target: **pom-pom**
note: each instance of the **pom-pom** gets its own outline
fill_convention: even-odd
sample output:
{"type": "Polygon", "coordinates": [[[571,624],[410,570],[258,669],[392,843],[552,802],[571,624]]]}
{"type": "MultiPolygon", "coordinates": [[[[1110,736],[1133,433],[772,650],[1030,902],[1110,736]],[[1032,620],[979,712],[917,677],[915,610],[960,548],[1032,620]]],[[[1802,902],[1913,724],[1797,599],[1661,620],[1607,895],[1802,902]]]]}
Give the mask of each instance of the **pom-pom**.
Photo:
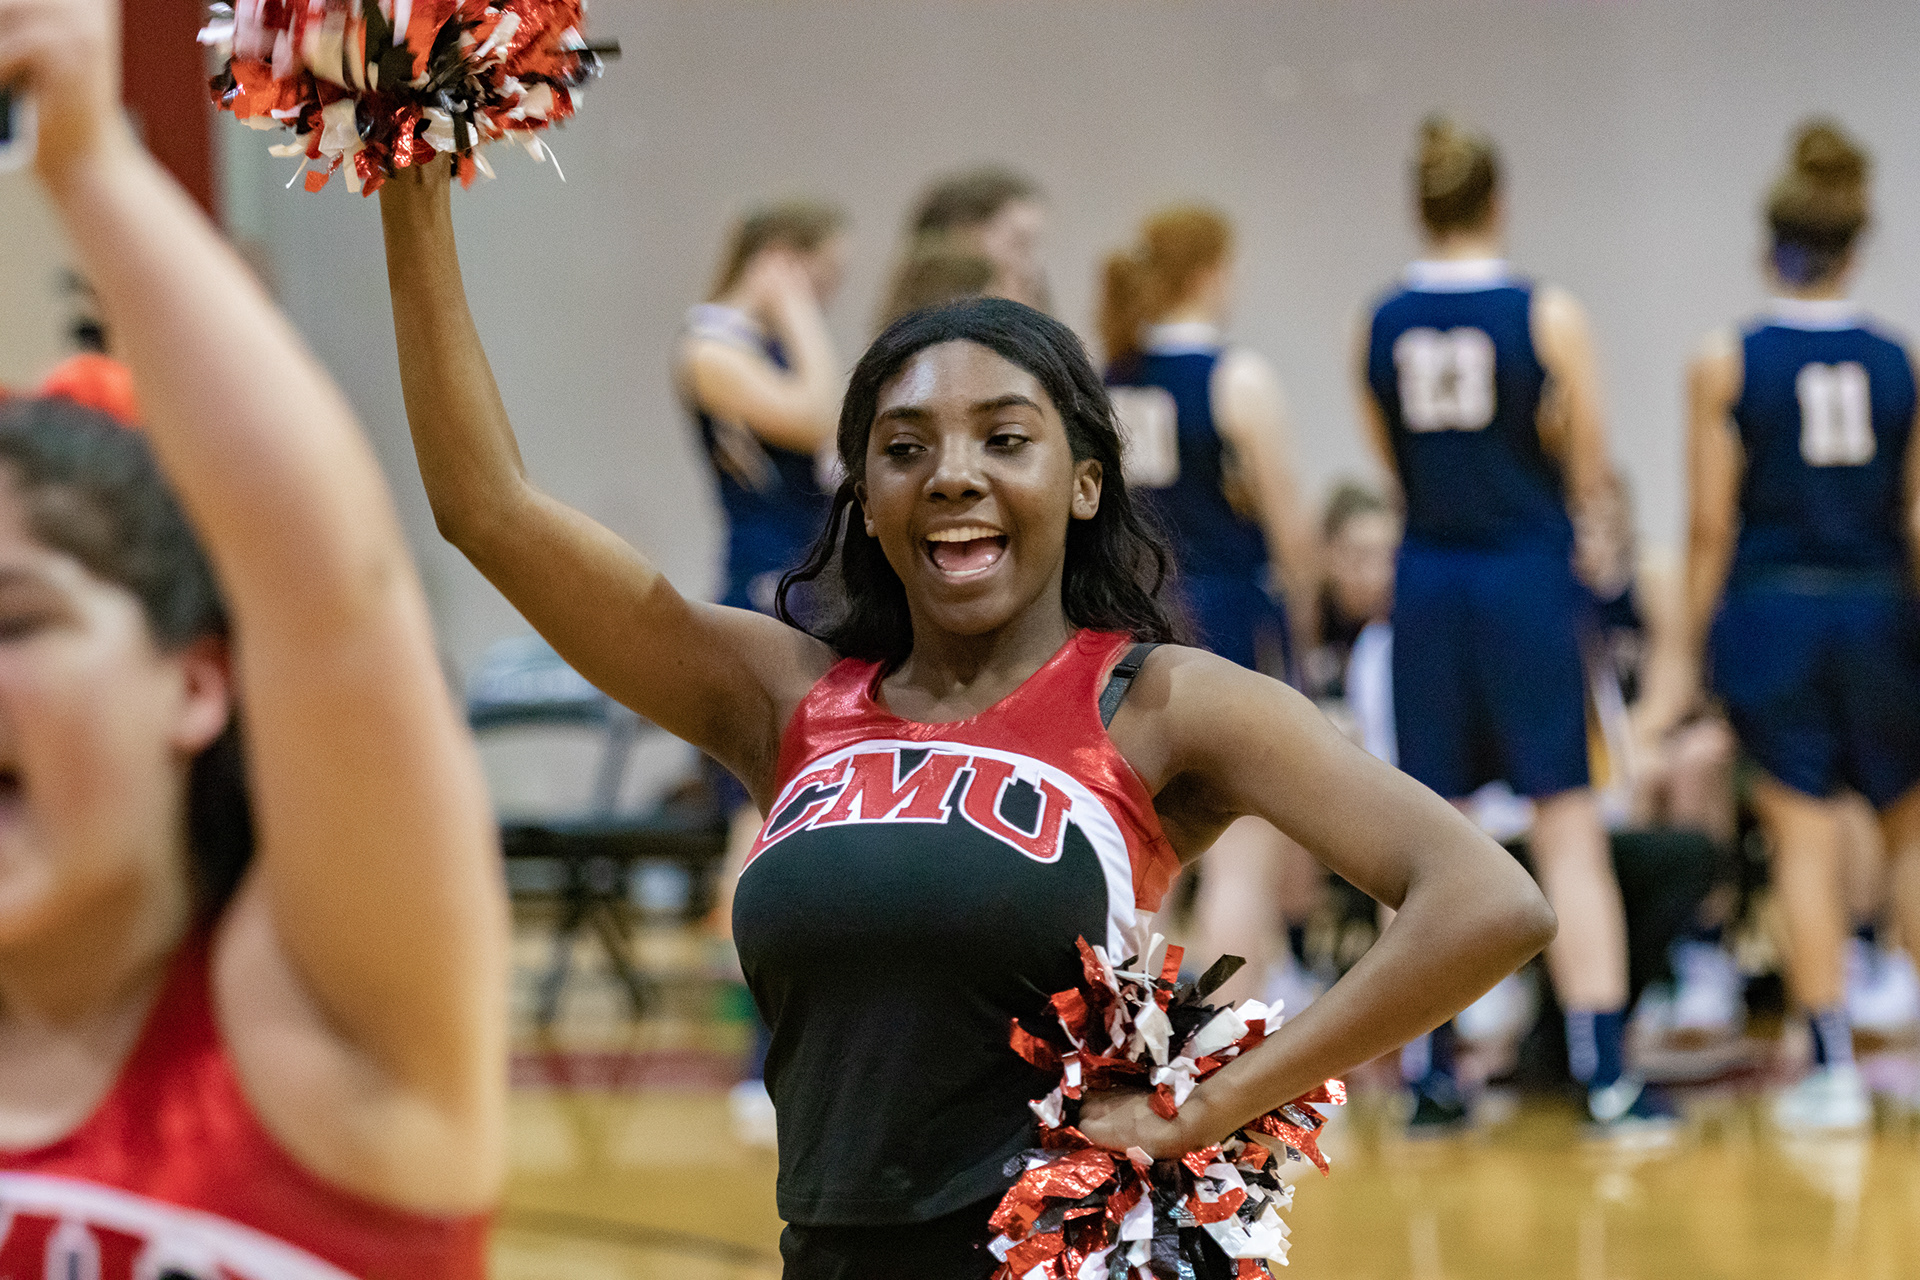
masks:
{"type": "Polygon", "coordinates": [[[215,105],[256,128],[286,127],[296,141],[271,148],[274,155],[303,155],[307,190],[318,191],[343,167],[350,190],[370,194],[401,169],[450,153],[463,184],[492,171],[479,147],[503,139],[517,140],[539,161],[548,155],[537,134],[574,113],[574,90],[602,71],[601,51],[581,36],[582,0],[237,0],[213,4],[199,41],[215,49],[223,66],[210,82],[215,105]]]}
{"type": "Polygon", "coordinates": [[[1222,1142],[1174,1159],[1153,1160],[1137,1148],[1121,1155],[1097,1147],[1069,1122],[1073,1104],[1088,1092],[1123,1087],[1151,1090],[1154,1109],[1171,1120],[1197,1083],[1261,1042],[1280,1023],[1279,1010],[1252,999],[1228,1011],[1204,1001],[1241,966],[1238,957],[1224,957],[1194,984],[1176,984],[1182,951],[1155,934],[1136,956],[1114,966],[1103,949],[1079,940],[1086,982],[1050,998],[1056,1027],[1039,1031],[1014,1023],[1011,1047],[1032,1065],[1060,1075],[1060,1085],[1032,1106],[1040,1122],[1041,1145],[1010,1162],[1007,1172],[1018,1176],[990,1219],[997,1236],[988,1247],[1002,1264],[994,1280],[1150,1280],[1163,1276],[1256,1280],[1286,1262],[1288,1230],[1280,1211],[1291,1206],[1292,1191],[1276,1174],[1281,1159],[1302,1158],[1327,1171],[1315,1137],[1326,1121],[1314,1105],[1344,1103],[1344,1087],[1336,1080],[1255,1120],[1222,1142]]]}
{"type": "Polygon", "coordinates": [[[131,370],[120,362],[102,354],[83,352],[69,357],[58,364],[44,378],[37,389],[37,395],[66,399],[108,415],[125,426],[134,427],[141,421],[131,370]]]}

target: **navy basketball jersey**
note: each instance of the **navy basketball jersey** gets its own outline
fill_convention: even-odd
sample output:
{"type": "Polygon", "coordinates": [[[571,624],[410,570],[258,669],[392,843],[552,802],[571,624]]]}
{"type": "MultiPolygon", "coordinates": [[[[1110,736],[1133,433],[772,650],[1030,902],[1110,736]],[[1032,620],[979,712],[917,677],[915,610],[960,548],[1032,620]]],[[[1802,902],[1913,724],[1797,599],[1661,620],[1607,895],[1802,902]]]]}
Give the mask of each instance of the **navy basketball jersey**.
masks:
{"type": "MultiPolygon", "coordinates": [[[[744,424],[715,417],[693,401],[690,391],[683,391],[717,478],[721,505],[728,524],[726,604],[770,611],[779,575],[799,564],[824,522],[831,500],[819,482],[815,455],[779,447],[759,438],[744,424]]],[[[685,337],[715,340],[757,351],[783,370],[788,365],[779,343],[748,316],[734,308],[703,303],[692,308],[686,321],[685,337]]]]}
{"type": "Polygon", "coordinates": [[[1802,568],[1898,573],[1907,562],[1904,508],[1905,459],[1916,409],[1916,379],[1905,346],[1880,332],[1848,304],[1779,300],[1772,312],[1743,331],[1743,386],[1732,413],[1746,457],[1739,502],[1742,520],[1733,569],[1735,577],[1771,569],[1802,568]]]}
{"type": "Polygon", "coordinates": [[[1540,443],[1538,413],[1547,377],[1531,337],[1532,285],[1509,275],[1502,261],[1414,262],[1402,287],[1378,305],[1371,324],[1367,371],[1369,386],[1385,420],[1407,503],[1407,537],[1427,544],[1492,549],[1569,548],[1572,536],[1560,470],[1540,443]]]}
{"type": "Polygon", "coordinates": [[[1233,465],[1231,448],[1216,429],[1210,383],[1223,351],[1218,332],[1206,324],[1152,326],[1142,351],[1111,364],[1105,380],[1127,435],[1127,478],[1173,539],[1178,571],[1189,577],[1234,576],[1264,578],[1268,556],[1261,526],[1236,510],[1227,492],[1233,465]]]}

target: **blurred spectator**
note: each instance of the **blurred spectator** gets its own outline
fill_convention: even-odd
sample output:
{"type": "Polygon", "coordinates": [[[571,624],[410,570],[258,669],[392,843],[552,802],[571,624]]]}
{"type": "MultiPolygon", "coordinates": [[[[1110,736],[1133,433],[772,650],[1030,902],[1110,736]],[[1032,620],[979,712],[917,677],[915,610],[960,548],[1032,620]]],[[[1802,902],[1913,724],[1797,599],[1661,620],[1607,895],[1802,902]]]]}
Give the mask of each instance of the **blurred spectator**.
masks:
{"type": "Polygon", "coordinates": [[[916,311],[963,299],[991,294],[1001,272],[994,261],[978,251],[936,243],[913,251],[896,273],[876,327],[882,331],[899,319],[916,311]]]}
{"type": "Polygon", "coordinates": [[[1321,522],[1321,582],[1318,638],[1304,659],[1306,691],[1319,702],[1344,700],[1346,667],[1354,645],[1368,623],[1384,621],[1391,611],[1395,558],[1402,530],[1399,514],[1378,492],[1352,480],[1340,481],[1326,503],[1321,522]]]}
{"type": "Polygon", "coordinates": [[[938,249],[982,256],[994,264],[995,274],[990,286],[980,291],[1050,311],[1051,299],[1039,253],[1048,216],[1040,185],[1025,175],[1005,166],[989,165],[940,178],[925,190],[909,218],[906,235],[882,315],[893,312],[892,301],[907,292],[905,278],[921,254],[938,249]]]}

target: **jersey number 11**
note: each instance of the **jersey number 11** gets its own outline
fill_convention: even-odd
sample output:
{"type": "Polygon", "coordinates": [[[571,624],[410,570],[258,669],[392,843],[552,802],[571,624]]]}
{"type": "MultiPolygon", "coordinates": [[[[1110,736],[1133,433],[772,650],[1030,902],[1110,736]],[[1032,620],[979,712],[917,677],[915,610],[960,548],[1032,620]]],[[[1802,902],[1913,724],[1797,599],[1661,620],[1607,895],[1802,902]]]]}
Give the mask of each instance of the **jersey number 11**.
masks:
{"type": "Polygon", "coordinates": [[[1871,422],[1869,385],[1865,368],[1855,361],[1836,364],[1809,363],[1800,368],[1795,383],[1801,414],[1801,455],[1808,464],[1817,467],[1864,465],[1873,458],[1877,448],[1871,422]]]}

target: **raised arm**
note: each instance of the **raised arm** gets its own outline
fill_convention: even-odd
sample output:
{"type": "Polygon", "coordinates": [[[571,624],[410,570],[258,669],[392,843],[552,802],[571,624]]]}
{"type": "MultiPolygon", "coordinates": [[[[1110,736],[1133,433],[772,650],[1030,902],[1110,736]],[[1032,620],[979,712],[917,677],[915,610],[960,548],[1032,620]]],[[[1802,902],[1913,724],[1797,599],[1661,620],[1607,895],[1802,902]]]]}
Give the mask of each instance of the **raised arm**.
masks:
{"type": "Polygon", "coordinates": [[[340,394],[251,276],[182,191],[136,143],[119,109],[118,6],[110,0],[0,0],[0,83],[24,81],[40,105],[39,174],[135,377],[152,447],[210,555],[228,602],[257,842],[255,861],[222,925],[216,983],[233,1053],[257,1105],[308,1165],[365,1193],[429,1207],[476,1209],[494,1195],[504,1104],[506,912],[487,797],[476,758],[442,681],[424,598],[377,464],[340,394]]]}
{"type": "Polygon", "coordinates": [[[682,355],[685,382],[697,404],[715,416],[737,422],[769,444],[804,453],[815,452],[831,440],[837,423],[841,378],[824,318],[806,273],[791,252],[777,247],[764,250],[748,272],[746,289],[765,300],[789,364],[782,370],[757,353],[732,342],[694,335],[687,340],[682,355]]]}
{"type": "Polygon", "coordinates": [[[1156,792],[1156,805],[1177,848],[1202,847],[1238,815],[1262,816],[1313,853],[1325,865],[1397,912],[1392,924],[1352,971],[1257,1050],[1231,1063],[1197,1089],[1174,1123],[1161,1122],[1139,1099],[1112,1099],[1089,1105],[1080,1126],[1095,1142],[1125,1148],[1124,1137],[1156,1155],[1178,1154],[1220,1139],[1241,1125],[1340,1073],[1410,1041],[1448,1019],[1545,946],[1555,932],[1552,912],[1522,866],[1440,797],[1348,742],[1307,699],[1274,681],[1193,649],[1161,649],[1150,657],[1113,724],[1113,738],[1156,792]]]}
{"type": "Polygon", "coordinates": [[[759,614],[687,601],[647,559],[609,530],[530,484],[466,300],[454,241],[446,164],[438,162],[390,180],[380,192],[402,384],[419,467],[439,528],[575,668],[594,684],[656,724],[712,754],[740,775],[756,794],[767,787],[785,717],[832,660],[824,644],[759,614]]]}
{"type": "Polygon", "coordinates": [[[1302,503],[1294,469],[1289,416],[1279,380],[1267,361],[1252,350],[1233,348],[1217,363],[1211,390],[1220,432],[1232,447],[1252,485],[1270,559],[1278,567],[1284,584],[1296,653],[1305,654],[1318,639],[1318,551],[1311,518],[1302,503]]]}
{"type": "Polygon", "coordinates": [[[1542,288],[1535,295],[1531,320],[1532,334],[1539,357],[1550,376],[1549,394],[1542,407],[1541,434],[1550,452],[1559,458],[1567,479],[1570,500],[1576,510],[1596,507],[1607,498],[1612,486],[1612,466],[1607,449],[1596,358],[1585,311],[1571,295],[1560,289],[1542,288]]]}
{"type": "Polygon", "coordinates": [[[1737,534],[1738,491],[1744,468],[1744,455],[1730,417],[1738,399],[1744,375],[1740,346],[1732,333],[1711,334],[1690,367],[1688,381],[1688,455],[1689,501],[1688,544],[1682,621],[1688,698],[1702,687],[1701,675],[1708,634],[1723,592],[1737,534]]]}

